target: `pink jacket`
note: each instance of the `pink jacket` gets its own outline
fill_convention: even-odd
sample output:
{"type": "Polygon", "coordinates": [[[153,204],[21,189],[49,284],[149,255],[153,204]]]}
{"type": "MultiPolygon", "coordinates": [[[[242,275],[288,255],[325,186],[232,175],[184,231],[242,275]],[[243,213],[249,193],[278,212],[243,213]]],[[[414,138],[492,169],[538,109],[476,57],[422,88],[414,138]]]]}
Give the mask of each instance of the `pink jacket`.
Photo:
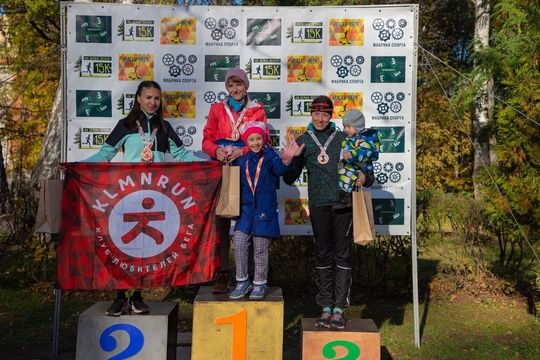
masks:
{"type": "MultiPolygon", "coordinates": [[[[230,118],[225,109],[226,101],[214,103],[210,109],[206,124],[203,130],[202,150],[211,157],[214,158],[219,145],[215,142],[222,139],[231,139],[232,133],[232,127],[230,118]]],[[[266,124],[267,124],[266,114],[262,103],[256,102],[250,100],[246,106],[247,110],[241,124],[239,126],[240,131],[243,123],[251,121],[261,121],[266,124]]],[[[240,114],[236,114],[234,110],[230,109],[236,122],[240,114]]],[[[245,145],[244,150],[244,154],[250,150],[245,145]]]]}

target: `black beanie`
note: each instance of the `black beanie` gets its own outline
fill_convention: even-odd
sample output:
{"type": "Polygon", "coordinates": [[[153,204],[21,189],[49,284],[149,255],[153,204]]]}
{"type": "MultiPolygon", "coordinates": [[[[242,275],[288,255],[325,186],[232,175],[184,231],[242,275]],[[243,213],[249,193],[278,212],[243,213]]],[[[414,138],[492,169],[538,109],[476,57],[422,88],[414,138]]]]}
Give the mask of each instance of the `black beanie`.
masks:
{"type": "Polygon", "coordinates": [[[322,96],[318,96],[314,99],[313,100],[311,104],[311,112],[315,112],[316,111],[328,113],[331,115],[333,114],[333,104],[331,99],[327,96],[321,95],[322,96]]]}

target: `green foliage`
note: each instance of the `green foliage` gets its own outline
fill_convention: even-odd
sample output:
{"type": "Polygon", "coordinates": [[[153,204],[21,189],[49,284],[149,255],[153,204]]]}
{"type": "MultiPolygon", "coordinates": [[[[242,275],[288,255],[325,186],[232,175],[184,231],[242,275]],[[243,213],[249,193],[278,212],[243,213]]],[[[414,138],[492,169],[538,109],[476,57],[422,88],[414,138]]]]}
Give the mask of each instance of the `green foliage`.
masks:
{"type": "Polygon", "coordinates": [[[36,214],[38,200],[35,190],[26,186],[19,186],[9,194],[7,212],[3,214],[0,220],[0,256],[2,260],[0,264],[0,287],[25,287],[42,281],[49,282],[54,280],[55,273],[56,243],[50,236],[34,233],[36,214]]]}
{"type": "Polygon", "coordinates": [[[33,168],[39,154],[41,146],[41,138],[45,130],[60,77],[60,29],[59,2],[44,0],[24,1],[20,0],[0,1],[0,6],[6,13],[0,17],[0,24],[5,39],[0,50],[0,58],[4,59],[4,73],[8,75],[9,85],[2,89],[7,91],[2,99],[0,104],[1,114],[5,116],[1,120],[4,126],[0,131],[0,135],[10,140],[15,144],[17,149],[13,155],[13,161],[10,165],[18,171],[29,170],[33,168]]]}
{"type": "Polygon", "coordinates": [[[498,159],[498,164],[486,170],[481,180],[491,228],[498,240],[500,251],[499,262],[508,271],[515,273],[540,265],[535,259],[534,252],[538,253],[538,245],[540,218],[540,184],[538,180],[540,169],[540,136],[538,131],[540,115],[540,70],[538,60],[540,52],[540,8],[537,2],[517,0],[499,1],[494,7],[494,24],[491,47],[475,54],[479,73],[492,74],[495,82],[498,98],[492,122],[488,129],[498,140],[495,148],[498,159]]]}
{"type": "Polygon", "coordinates": [[[474,27],[474,16],[469,2],[455,1],[433,2],[424,0],[420,5],[419,42],[422,48],[418,61],[417,122],[416,140],[417,144],[417,191],[436,189],[455,193],[472,190],[472,147],[469,136],[472,127],[468,107],[457,113],[454,104],[448,100],[454,95],[453,86],[461,80],[460,72],[468,71],[471,66],[468,56],[467,47],[470,42],[474,27]],[[446,64],[441,63],[441,58],[446,64]]]}

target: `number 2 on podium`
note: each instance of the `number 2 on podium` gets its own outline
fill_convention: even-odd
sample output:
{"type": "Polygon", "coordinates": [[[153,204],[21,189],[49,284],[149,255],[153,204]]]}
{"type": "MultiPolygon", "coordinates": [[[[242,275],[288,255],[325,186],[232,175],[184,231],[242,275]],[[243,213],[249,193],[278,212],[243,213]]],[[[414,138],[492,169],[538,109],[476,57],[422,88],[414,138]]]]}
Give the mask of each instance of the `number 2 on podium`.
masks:
{"type": "Polygon", "coordinates": [[[247,330],[247,311],[244,309],[237,313],[229,316],[218,318],[215,321],[217,325],[230,324],[232,325],[232,359],[237,360],[246,360],[247,330]]]}

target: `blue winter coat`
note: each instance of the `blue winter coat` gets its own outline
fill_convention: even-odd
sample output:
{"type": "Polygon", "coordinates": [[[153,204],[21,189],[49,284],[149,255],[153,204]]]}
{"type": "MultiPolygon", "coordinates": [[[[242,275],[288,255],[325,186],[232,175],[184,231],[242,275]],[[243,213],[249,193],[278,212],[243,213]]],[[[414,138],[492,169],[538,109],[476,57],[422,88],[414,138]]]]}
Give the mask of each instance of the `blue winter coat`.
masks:
{"type": "Polygon", "coordinates": [[[250,151],[236,160],[235,164],[240,166],[241,192],[241,209],[240,216],[236,219],[235,229],[247,234],[275,238],[279,238],[280,234],[277,209],[278,205],[277,200],[276,185],[279,178],[288,168],[281,160],[272,147],[267,146],[263,150],[264,157],[254,197],[246,177],[246,164],[249,158],[249,173],[253,185],[258,161],[260,159],[259,154],[250,151]]]}

